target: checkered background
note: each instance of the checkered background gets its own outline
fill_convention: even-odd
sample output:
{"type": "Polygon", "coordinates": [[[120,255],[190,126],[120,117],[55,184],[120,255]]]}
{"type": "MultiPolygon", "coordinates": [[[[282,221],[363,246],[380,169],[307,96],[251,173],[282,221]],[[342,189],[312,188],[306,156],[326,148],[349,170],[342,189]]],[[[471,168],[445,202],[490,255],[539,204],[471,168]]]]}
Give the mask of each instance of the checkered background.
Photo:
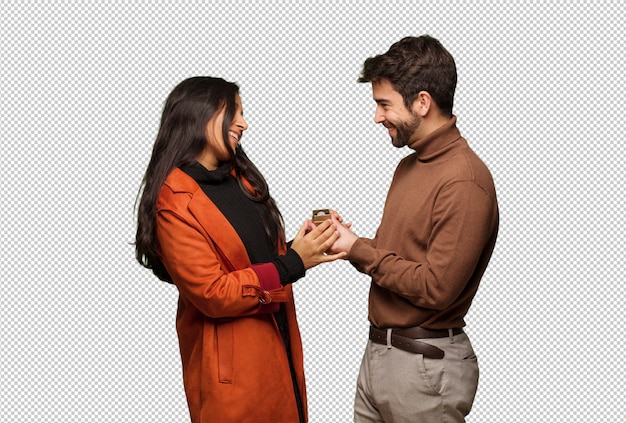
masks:
{"type": "MultiPolygon", "coordinates": [[[[373,123],[374,107],[370,85],[356,82],[364,58],[383,52],[401,37],[427,33],[440,39],[456,59],[459,77],[455,106],[460,131],[493,172],[501,209],[501,230],[494,254],[466,321],[482,369],[479,390],[468,422],[621,422],[625,413],[623,365],[626,358],[621,334],[624,309],[624,132],[624,12],[618,1],[538,2],[428,2],[246,1],[210,2],[2,1],[0,24],[1,81],[0,126],[1,253],[0,422],[188,422],[174,322],[177,292],[134,262],[135,197],[148,161],[165,98],[178,81],[194,75],[215,75],[238,83],[249,128],[241,143],[266,177],[292,237],[313,208],[332,207],[341,212],[360,236],[374,236],[393,169],[410,150],[393,148],[384,130],[373,123]]],[[[314,268],[294,286],[304,344],[311,422],[351,422],[354,386],[367,335],[366,303],[369,280],[343,261],[314,268]]]]}

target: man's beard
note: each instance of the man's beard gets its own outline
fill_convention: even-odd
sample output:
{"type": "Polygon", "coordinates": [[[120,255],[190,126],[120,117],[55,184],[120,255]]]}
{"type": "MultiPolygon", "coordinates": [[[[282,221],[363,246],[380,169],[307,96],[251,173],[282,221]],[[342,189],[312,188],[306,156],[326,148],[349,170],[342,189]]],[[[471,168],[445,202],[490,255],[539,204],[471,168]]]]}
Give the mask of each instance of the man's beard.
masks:
{"type": "Polygon", "coordinates": [[[409,142],[412,135],[417,130],[421,123],[421,118],[417,115],[412,115],[412,119],[408,122],[401,122],[397,125],[392,125],[396,128],[397,134],[395,140],[392,136],[392,143],[394,147],[400,148],[406,146],[409,142]]]}

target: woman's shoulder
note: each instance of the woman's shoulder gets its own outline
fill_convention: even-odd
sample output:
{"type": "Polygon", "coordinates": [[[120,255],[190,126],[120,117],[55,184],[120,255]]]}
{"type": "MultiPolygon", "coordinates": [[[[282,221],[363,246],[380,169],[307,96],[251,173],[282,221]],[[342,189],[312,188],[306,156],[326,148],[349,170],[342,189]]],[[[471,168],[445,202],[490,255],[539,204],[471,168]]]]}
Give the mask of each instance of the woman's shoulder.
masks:
{"type": "Polygon", "coordinates": [[[187,192],[192,193],[196,191],[199,187],[198,183],[189,175],[183,171],[179,168],[174,168],[166,178],[163,185],[175,192],[187,192]]]}
{"type": "Polygon", "coordinates": [[[178,168],[175,168],[166,178],[160,190],[157,202],[157,210],[170,209],[175,209],[179,207],[186,207],[186,206],[194,195],[200,188],[196,181],[190,176],[178,168]]]}

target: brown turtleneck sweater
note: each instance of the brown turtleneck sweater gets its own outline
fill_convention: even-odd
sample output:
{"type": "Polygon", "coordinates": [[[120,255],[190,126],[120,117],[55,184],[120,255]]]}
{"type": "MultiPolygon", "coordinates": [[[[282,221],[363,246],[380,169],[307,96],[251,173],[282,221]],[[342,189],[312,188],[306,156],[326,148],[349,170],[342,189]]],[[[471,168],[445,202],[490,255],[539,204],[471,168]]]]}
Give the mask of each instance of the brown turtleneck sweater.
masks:
{"type": "Polygon", "coordinates": [[[493,251],[497,235],[499,214],[493,179],[487,167],[471,149],[456,127],[456,117],[452,117],[446,124],[429,135],[408,145],[416,152],[401,160],[395,172],[388,194],[381,222],[374,239],[359,238],[350,250],[348,259],[362,272],[372,276],[369,298],[369,320],[377,327],[405,327],[420,326],[431,329],[445,329],[465,326],[464,317],[468,310],[493,251]]]}

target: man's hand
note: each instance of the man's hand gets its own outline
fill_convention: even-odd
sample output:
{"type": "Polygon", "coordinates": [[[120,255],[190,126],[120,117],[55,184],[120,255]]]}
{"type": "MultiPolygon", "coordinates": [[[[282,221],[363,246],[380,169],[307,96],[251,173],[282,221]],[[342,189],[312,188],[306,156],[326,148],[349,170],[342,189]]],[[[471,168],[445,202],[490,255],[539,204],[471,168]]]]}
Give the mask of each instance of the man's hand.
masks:
{"type": "Polygon", "coordinates": [[[343,220],[337,219],[336,211],[334,214],[331,214],[331,221],[337,231],[339,235],[332,246],[328,249],[328,253],[335,254],[341,253],[345,253],[345,256],[341,258],[346,258],[351,248],[358,238],[354,233],[350,230],[351,224],[342,224],[343,220]]]}

